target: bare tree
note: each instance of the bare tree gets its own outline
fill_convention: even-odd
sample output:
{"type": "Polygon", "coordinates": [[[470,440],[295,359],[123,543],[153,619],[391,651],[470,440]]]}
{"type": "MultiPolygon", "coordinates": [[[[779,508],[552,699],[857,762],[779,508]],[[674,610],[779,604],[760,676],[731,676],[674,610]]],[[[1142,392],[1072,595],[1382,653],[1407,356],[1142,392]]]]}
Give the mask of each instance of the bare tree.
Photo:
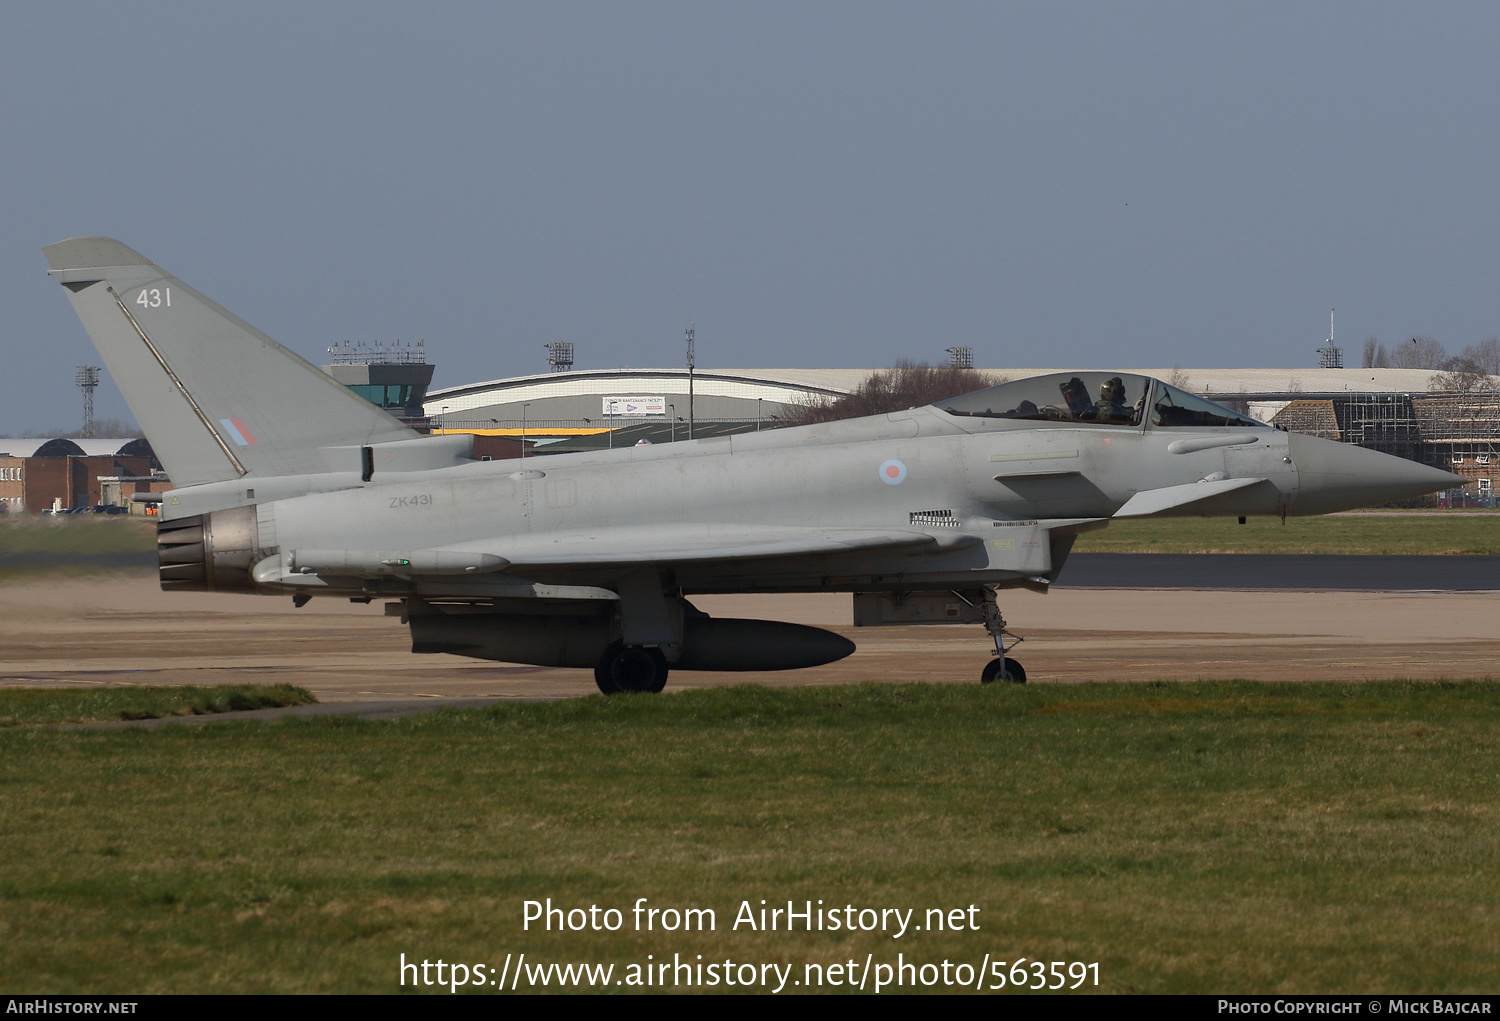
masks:
{"type": "Polygon", "coordinates": [[[1399,345],[1390,353],[1390,366],[1398,368],[1429,369],[1440,369],[1448,357],[1445,348],[1440,342],[1430,337],[1421,336],[1411,338],[1409,342],[1399,345]]]}
{"type": "Polygon", "coordinates": [[[1500,337],[1493,337],[1466,348],[1461,357],[1470,360],[1489,376],[1500,376],[1500,337]]]}
{"type": "Polygon", "coordinates": [[[889,369],[876,371],[865,379],[849,394],[808,404],[797,411],[782,416],[781,423],[788,426],[804,425],[886,413],[924,405],[1004,382],[1007,378],[969,369],[903,361],[889,369]]]}
{"type": "Polygon", "coordinates": [[[1489,373],[1475,361],[1465,356],[1457,356],[1446,361],[1442,367],[1442,371],[1429,378],[1428,392],[1465,393],[1489,393],[1500,391],[1500,379],[1489,373]]]}
{"type": "Polygon", "coordinates": [[[1370,368],[1386,368],[1392,366],[1390,354],[1382,343],[1375,336],[1371,336],[1366,339],[1364,346],[1364,352],[1363,367],[1370,368]]]}
{"type": "Polygon", "coordinates": [[[1190,389],[1190,378],[1188,373],[1181,369],[1180,365],[1175,365],[1165,381],[1170,385],[1178,388],[1184,390],[1190,389]]]}

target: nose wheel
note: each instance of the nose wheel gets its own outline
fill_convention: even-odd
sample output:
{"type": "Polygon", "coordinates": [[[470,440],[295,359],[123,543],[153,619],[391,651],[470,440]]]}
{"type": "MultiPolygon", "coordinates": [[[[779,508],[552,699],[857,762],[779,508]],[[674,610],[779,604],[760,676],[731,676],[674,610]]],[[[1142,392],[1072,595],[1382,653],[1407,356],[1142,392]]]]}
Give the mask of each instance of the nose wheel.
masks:
{"type": "Polygon", "coordinates": [[[996,591],[987,587],[984,591],[983,610],[985,627],[993,642],[996,658],[989,662],[981,673],[981,684],[1004,683],[1025,684],[1027,679],[1025,670],[1019,662],[1009,656],[1009,652],[1025,640],[1007,630],[1005,621],[998,607],[996,591]],[[1007,646],[1006,638],[1011,640],[1007,646]]]}
{"type": "Polygon", "coordinates": [[[1007,658],[998,658],[988,662],[981,675],[981,683],[1007,683],[1022,684],[1026,683],[1026,674],[1024,669],[1018,661],[1007,658]]]}

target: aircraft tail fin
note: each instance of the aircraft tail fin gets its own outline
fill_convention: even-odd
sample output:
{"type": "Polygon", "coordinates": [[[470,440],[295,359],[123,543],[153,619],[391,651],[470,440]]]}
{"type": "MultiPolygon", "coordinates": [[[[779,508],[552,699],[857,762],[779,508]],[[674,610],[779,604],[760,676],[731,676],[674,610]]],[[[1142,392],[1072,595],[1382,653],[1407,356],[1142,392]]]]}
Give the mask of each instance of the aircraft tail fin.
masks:
{"type": "Polygon", "coordinates": [[[47,246],[43,251],[110,372],[175,485],[181,487],[238,478],[323,473],[330,469],[317,447],[359,445],[414,438],[417,433],[120,242],[102,237],[78,237],[47,246]]]}

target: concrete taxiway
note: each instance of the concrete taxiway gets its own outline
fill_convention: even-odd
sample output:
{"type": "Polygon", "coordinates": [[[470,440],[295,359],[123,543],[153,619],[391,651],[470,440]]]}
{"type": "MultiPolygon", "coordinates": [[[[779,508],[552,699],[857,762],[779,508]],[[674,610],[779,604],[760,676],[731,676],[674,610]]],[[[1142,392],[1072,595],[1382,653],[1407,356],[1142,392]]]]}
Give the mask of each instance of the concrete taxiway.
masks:
{"type": "MultiPolygon", "coordinates": [[[[411,654],[406,627],[383,615],[382,606],[318,600],[295,610],[288,599],[211,593],[162,593],[152,573],[129,571],[82,579],[9,583],[0,588],[0,686],[289,683],[309,688],[323,703],[443,703],[456,700],[579,696],[596,692],[591,671],[489,663],[450,656],[411,654]]],[[[1001,604],[1013,630],[1027,639],[1015,652],[1034,683],[1112,680],[1242,678],[1267,681],[1500,677],[1500,591],[1415,592],[1236,589],[1062,588],[1049,594],[1005,593],[1001,604]]],[[[990,656],[983,628],[943,626],[857,629],[850,626],[850,596],[820,595],[705,597],[694,601],[712,615],[762,617],[828,627],[855,640],[860,650],[841,662],[807,670],[740,674],[673,672],[667,690],[741,683],[792,685],[873,681],[974,683],[990,656]]]]}

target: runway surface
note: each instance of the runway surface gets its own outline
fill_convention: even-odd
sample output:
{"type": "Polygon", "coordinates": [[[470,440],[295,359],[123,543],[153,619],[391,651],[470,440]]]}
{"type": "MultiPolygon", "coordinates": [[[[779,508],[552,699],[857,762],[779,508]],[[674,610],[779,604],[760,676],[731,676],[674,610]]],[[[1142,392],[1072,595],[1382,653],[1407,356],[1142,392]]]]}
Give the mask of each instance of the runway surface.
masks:
{"type": "MultiPolygon", "coordinates": [[[[0,686],[163,684],[292,683],[311,689],[323,703],[449,703],[453,700],[568,697],[595,693],[592,671],[503,664],[411,652],[407,629],[383,614],[383,607],[317,599],[300,610],[281,597],[160,591],[152,571],[0,585],[0,686]]],[[[1500,591],[1324,591],[1065,587],[1045,595],[1019,591],[1002,593],[1002,607],[1012,629],[1027,640],[1014,652],[1034,683],[1172,679],[1337,680],[1500,677],[1500,591]]],[[[975,683],[991,652],[983,629],[972,625],[853,629],[849,595],[706,596],[694,602],[711,615],[786,620],[830,628],[854,640],[859,651],[841,662],[806,670],[766,673],[672,673],[667,690],[741,683],[792,685],[881,681],[975,683]]]]}

